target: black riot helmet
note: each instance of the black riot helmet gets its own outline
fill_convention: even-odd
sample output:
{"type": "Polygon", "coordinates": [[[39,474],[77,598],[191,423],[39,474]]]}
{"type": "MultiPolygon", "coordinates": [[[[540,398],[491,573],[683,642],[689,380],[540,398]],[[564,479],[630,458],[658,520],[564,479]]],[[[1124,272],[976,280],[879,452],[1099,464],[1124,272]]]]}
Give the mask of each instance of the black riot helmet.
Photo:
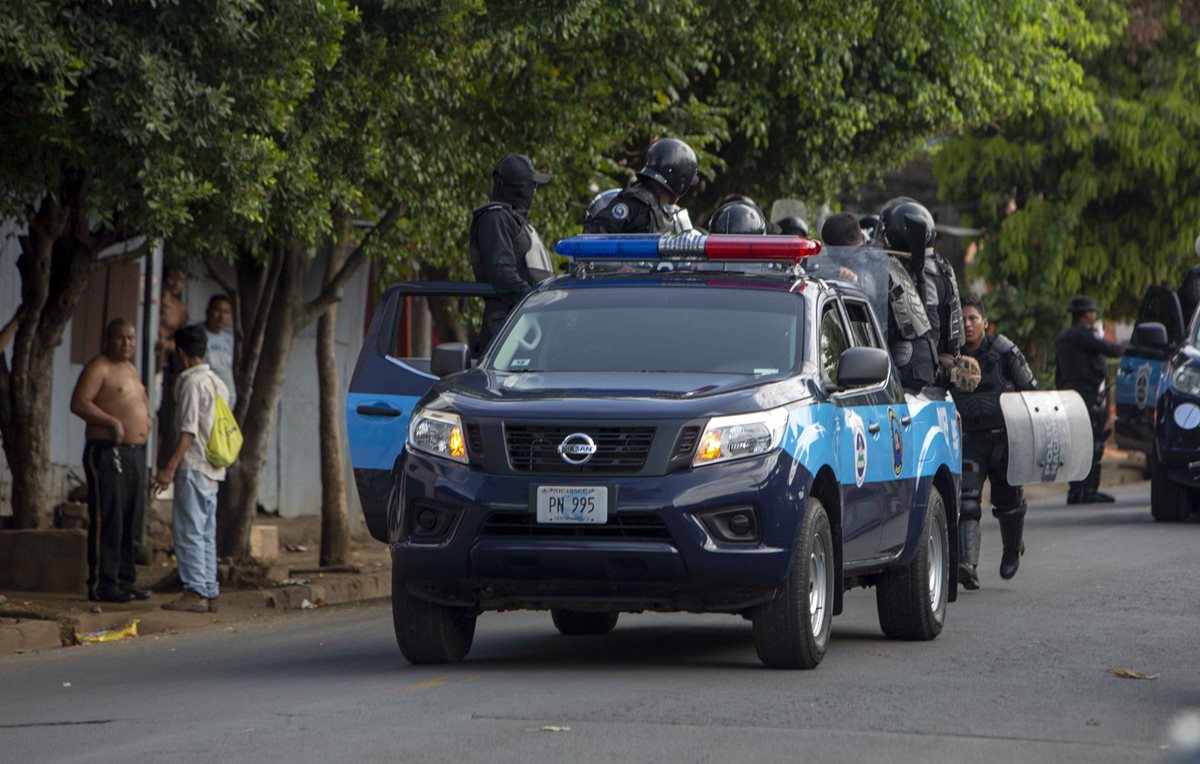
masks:
{"type": "Polygon", "coordinates": [[[931,247],[936,236],[934,219],[926,207],[913,200],[905,200],[885,208],[881,215],[881,223],[883,231],[883,243],[888,249],[906,252],[911,250],[905,222],[906,218],[914,217],[924,222],[926,230],[925,247],[931,247]]]}
{"type": "Polygon", "coordinates": [[[721,234],[747,234],[762,235],[766,233],[767,227],[766,221],[762,213],[756,206],[742,202],[734,202],[720,207],[709,220],[708,226],[710,233],[721,234]]]}
{"type": "Polygon", "coordinates": [[[801,236],[806,238],[810,236],[810,231],[806,222],[800,218],[795,216],[789,216],[781,219],[776,222],[781,234],[801,236]]]}
{"type": "Polygon", "coordinates": [[[677,198],[681,197],[698,181],[697,174],[698,164],[695,152],[685,142],[671,138],[665,138],[655,142],[647,149],[645,166],[637,174],[639,179],[652,181],[660,185],[677,198]]]}
{"type": "Polygon", "coordinates": [[[873,239],[880,224],[880,218],[878,215],[868,214],[859,218],[859,225],[868,241],[873,239]]]}
{"type": "Polygon", "coordinates": [[[589,222],[595,218],[599,213],[608,207],[616,196],[620,193],[621,189],[617,188],[612,188],[599,193],[593,199],[586,210],[585,219],[585,223],[589,222]]]}

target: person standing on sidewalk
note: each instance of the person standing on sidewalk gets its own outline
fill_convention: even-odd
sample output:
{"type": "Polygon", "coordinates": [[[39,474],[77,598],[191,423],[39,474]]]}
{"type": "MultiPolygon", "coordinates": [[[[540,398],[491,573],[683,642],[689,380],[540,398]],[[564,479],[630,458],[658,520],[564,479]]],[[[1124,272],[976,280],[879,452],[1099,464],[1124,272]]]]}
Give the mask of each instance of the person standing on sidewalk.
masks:
{"type": "Polygon", "coordinates": [[[232,322],[232,302],[225,294],[216,294],[210,298],[206,311],[205,320],[202,325],[205,330],[207,338],[207,350],[205,361],[216,375],[225,383],[229,396],[225,401],[231,410],[236,407],[236,389],[233,370],[234,358],[234,337],[230,329],[232,322]]]}
{"type": "Polygon", "coordinates": [[[132,361],[137,347],[135,326],[125,319],[115,319],[106,328],[104,352],[86,365],[77,382],[71,400],[71,412],[86,422],[83,462],[88,492],[88,589],[90,601],[125,602],[148,599],[150,594],[134,587],[136,578],[135,539],[145,513],[146,443],[152,423],[148,396],[132,361]]]}
{"type": "Polygon", "coordinates": [[[1099,490],[1104,443],[1110,433],[1106,426],[1108,411],[1106,357],[1120,357],[1124,348],[1095,335],[1095,330],[1099,309],[1090,296],[1076,296],[1071,300],[1068,310],[1072,315],[1072,325],[1063,331],[1057,339],[1056,388],[1074,390],[1080,394],[1091,415],[1093,434],[1093,454],[1091,471],[1083,481],[1074,481],[1069,484],[1067,504],[1109,503],[1114,501],[1114,497],[1099,490]]]}
{"type": "Polygon", "coordinates": [[[219,484],[225,477],[226,469],[212,466],[207,457],[208,440],[214,424],[217,396],[224,398],[229,394],[225,384],[204,361],[207,350],[207,337],[203,326],[191,325],[177,330],[174,335],[176,365],[181,372],[176,384],[178,439],[165,466],[155,476],[155,489],[161,491],[174,484],[173,539],[179,574],[185,591],[177,600],[163,604],[163,609],[190,612],[214,612],[219,594],[216,557],[216,509],[219,484]]]}
{"type": "Polygon", "coordinates": [[[1036,380],[1020,349],[1004,335],[988,336],[986,315],[979,298],[968,296],[961,300],[965,339],[962,352],[977,361],[981,371],[979,384],[970,392],[954,389],[952,394],[961,418],[963,436],[962,477],[959,528],[960,544],[958,579],[963,588],[974,590],[980,587],[977,570],[980,548],[981,499],[984,482],[990,479],[993,514],[999,521],[1003,545],[1000,574],[1003,579],[1012,579],[1017,572],[1023,547],[1023,522],[1027,507],[1021,486],[1007,483],[1008,453],[1008,438],[999,398],[1004,392],[1036,390],[1036,380]]]}

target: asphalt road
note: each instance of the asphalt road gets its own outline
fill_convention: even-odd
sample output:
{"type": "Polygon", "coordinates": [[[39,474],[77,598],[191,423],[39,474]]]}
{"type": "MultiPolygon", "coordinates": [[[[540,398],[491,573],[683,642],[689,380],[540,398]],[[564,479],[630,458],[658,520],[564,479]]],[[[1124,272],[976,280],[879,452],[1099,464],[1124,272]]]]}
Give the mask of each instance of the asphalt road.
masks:
{"type": "Polygon", "coordinates": [[[1200,515],[1181,525],[1154,524],[1146,507],[1149,491],[1141,484],[1123,491],[1118,505],[1065,507],[1060,499],[1034,503],[1027,524],[1027,552],[1016,580],[998,578],[999,536],[994,519],[984,523],[983,590],[963,593],[950,609],[946,630],[932,644],[887,641],[878,630],[872,591],[851,591],[823,664],[813,672],[770,671],[759,667],[748,622],[731,616],[625,615],[607,637],[561,638],[544,612],[483,615],[469,661],[452,667],[408,667],[394,647],[388,607],[379,604],[311,611],[239,627],[0,659],[0,761],[681,761],[1088,762],[1167,761],[1168,724],[1182,709],[1200,707],[1200,588],[1200,515]],[[1159,676],[1153,681],[1118,678],[1106,670],[1119,666],[1159,676]]]}

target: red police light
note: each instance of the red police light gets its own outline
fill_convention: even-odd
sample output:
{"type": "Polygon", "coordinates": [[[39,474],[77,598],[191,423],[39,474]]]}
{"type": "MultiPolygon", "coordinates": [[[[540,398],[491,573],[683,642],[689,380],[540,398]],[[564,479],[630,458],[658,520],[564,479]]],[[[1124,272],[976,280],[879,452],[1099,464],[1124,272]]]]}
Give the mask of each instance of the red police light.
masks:
{"type": "Polygon", "coordinates": [[[706,239],[704,249],[707,258],[715,260],[790,260],[797,263],[804,258],[816,255],[821,251],[821,244],[814,240],[797,236],[743,235],[711,234],[706,239]]]}

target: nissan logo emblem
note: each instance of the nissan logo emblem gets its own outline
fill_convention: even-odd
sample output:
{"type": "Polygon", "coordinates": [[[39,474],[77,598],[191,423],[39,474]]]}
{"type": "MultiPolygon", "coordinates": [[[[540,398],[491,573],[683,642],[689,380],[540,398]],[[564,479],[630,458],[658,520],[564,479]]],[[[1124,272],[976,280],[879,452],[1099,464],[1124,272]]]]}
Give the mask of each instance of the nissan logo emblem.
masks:
{"type": "Polygon", "coordinates": [[[592,438],[584,433],[572,433],[564,438],[563,442],[557,447],[557,451],[565,463],[573,465],[582,465],[589,461],[598,449],[592,438]]]}

